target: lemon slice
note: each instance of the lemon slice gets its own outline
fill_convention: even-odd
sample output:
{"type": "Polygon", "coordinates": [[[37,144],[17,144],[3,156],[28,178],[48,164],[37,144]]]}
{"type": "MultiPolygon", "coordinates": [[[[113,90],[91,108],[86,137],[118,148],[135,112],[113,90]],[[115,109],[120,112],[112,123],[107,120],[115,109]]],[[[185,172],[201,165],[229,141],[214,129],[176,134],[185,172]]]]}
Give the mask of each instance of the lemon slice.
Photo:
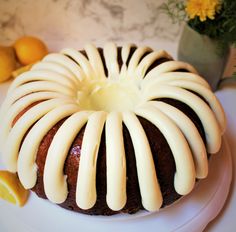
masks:
{"type": "Polygon", "coordinates": [[[21,184],[16,174],[7,171],[1,170],[0,171],[0,198],[1,198],[11,203],[15,204],[19,206],[23,206],[26,202],[28,198],[29,192],[28,190],[24,189],[24,188],[21,184]]]}
{"type": "Polygon", "coordinates": [[[25,72],[30,70],[31,68],[35,63],[30,64],[25,66],[23,66],[13,71],[12,74],[13,78],[15,78],[19,75],[25,72]]]}

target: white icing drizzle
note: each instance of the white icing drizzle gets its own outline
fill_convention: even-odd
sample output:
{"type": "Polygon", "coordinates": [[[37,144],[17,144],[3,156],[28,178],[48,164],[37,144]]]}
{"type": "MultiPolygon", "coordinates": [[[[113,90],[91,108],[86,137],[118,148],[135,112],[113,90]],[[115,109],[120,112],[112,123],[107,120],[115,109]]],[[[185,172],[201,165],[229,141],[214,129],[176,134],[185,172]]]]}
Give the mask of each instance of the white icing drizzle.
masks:
{"type": "Polygon", "coordinates": [[[204,98],[210,106],[212,111],[213,111],[216,118],[221,128],[221,133],[222,135],[225,131],[226,127],[226,120],[225,115],[223,112],[222,106],[221,105],[216,97],[213,93],[213,92],[199,84],[195,83],[185,82],[187,81],[176,80],[178,81],[173,81],[168,84],[171,85],[181,87],[186,89],[191,90],[195,92],[204,98]]]}
{"type": "MultiPolygon", "coordinates": [[[[37,177],[37,167],[35,163],[38,148],[41,142],[44,137],[53,126],[61,120],[70,115],[77,112],[79,110],[77,105],[73,104],[66,104],[68,105],[63,105],[56,108],[51,111],[44,116],[34,125],[25,138],[19,152],[19,155],[17,167],[18,175],[24,187],[27,189],[33,188],[36,183],[37,177]],[[34,141],[34,143],[31,142],[34,141]]],[[[57,155],[58,157],[58,153],[54,153],[57,155]]]]}
{"type": "Polygon", "coordinates": [[[103,79],[107,77],[105,77],[104,69],[103,65],[102,60],[99,53],[97,48],[93,45],[91,44],[87,44],[85,47],[86,54],[88,55],[89,61],[91,65],[93,68],[94,74],[95,72],[95,77],[99,79],[103,79]]]}
{"type": "Polygon", "coordinates": [[[106,125],[106,151],[107,173],[107,195],[106,197],[109,208],[116,211],[121,209],[125,206],[127,197],[126,194],[126,163],[123,136],[122,117],[121,113],[117,112],[112,112],[107,116],[106,125]]]}
{"type": "Polygon", "coordinates": [[[187,63],[179,61],[168,61],[159,65],[153,69],[146,75],[145,79],[147,79],[147,80],[153,76],[154,75],[159,75],[163,73],[170,72],[180,69],[184,69],[188,70],[188,71],[193,73],[198,74],[197,70],[194,67],[187,63]]]}
{"type": "Polygon", "coordinates": [[[58,83],[74,92],[76,87],[70,79],[63,75],[51,71],[37,70],[39,71],[33,70],[32,71],[24,73],[24,75],[19,75],[18,77],[10,87],[8,91],[8,95],[9,95],[13,92],[12,91],[25,83],[26,83],[30,81],[50,81],[54,83],[58,83]]]}
{"type": "Polygon", "coordinates": [[[136,74],[139,79],[145,78],[144,77],[146,72],[150,66],[154,61],[159,59],[162,58],[167,58],[171,59],[171,57],[163,50],[161,50],[157,52],[152,52],[143,58],[141,62],[139,64],[136,69],[136,74]]]}
{"type": "Polygon", "coordinates": [[[221,143],[221,133],[220,128],[216,119],[216,117],[212,111],[206,103],[197,96],[194,94],[188,91],[181,88],[172,86],[164,85],[159,85],[157,86],[152,86],[154,87],[149,89],[149,91],[144,95],[146,95],[146,99],[147,101],[152,100],[158,98],[172,98],[180,101],[186,104],[192,108],[195,112],[201,121],[202,124],[205,132],[207,144],[207,151],[210,153],[215,153],[220,149],[221,143]]]}
{"type": "Polygon", "coordinates": [[[138,178],[142,201],[144,208],[150,211],[154,211],[158,210],[161,206],[163,201],[159,185],[156,174],[155,168],[151,151],[145,132],[135,114],[131,112],[123,112],[123,118],[124,122],[129,131],[132,141],[135,152],[136,163],[137,167],[138,178]]]}
{"type": "Polygon", "coordinates": [[[152,49],[148,47],[140,47],[136,49],[131,58],[129,62],[128,69],[128,74],[127,72],[128,78],[137,78],[135,74],[136,74],[136,69],[141,58],[145,53],[153,51],[152,50],[152,49]]]}
{"type": "Polygon", "coordinates": [[[74,86],[78,86],[80,82],[79,81],[70,69],[69,69],[65,66],[63,66],[60,64],[52,62],[46,61],[42,61],[37,63],[32,66],[31,70],[39,71],[41,70],[50,71],[54,73],[57,73],[61,75],[66,77],[66,79],[69,79],[71,83],[72,82],[74,86]]]}
{"type": "Polygon", "coordinates": [[[72,100],[76,97],[74,95],[75,93],[66,87],[60,84],[48,81],[39,81],[35,82],[30,82],[23,85],[19,87],[12,92],[12,94],[9,94],[6,99],[3,103],[0,110],[0,117],[2,118],[6,110],[8,110],[11,105],[16,101],[24,96],[25,96],[33,92],[48,92],[48,91],[57,93],[61,93],[61,94],[71,98],[72,100]]]}
{"type": "Polygon", "coordinates": [[[131,48],[135,46],[134,44],[126,44],[122,47],[121,52],[122,64],[120,74],[120,78],[127,78],[127,63],[126,65],[130,52],[131,48]]]}
{"type": "Polygon", "coordinates": [[[103,52],[109,76],[105,78],[103,63],[97,48],[90,44],[86,45],[85,50],[87,57],[80,52],[73,49],[64,49],[58,54],[49,54],[40,62],[34,65],[31,70],[22,74],[13,81],[6,98],[0,109],[0,143],[4,164],[9,171],[18,173],[20,179],[25,188],[32,188],[36,184],[37,178],[36,156],[41,142],[49,130],[60,121],[65,119],[57,131],[48,150],[43,176],[45,193],[49,200],[56,203],[62,203],[66,200],[68,193],[66,177],[63,170],[66,159],[74,140],[82,128],[86,124],[85,131],[83,136],[76,188],[76,204],[83,209],[91,209],[97,201],[96,182],[96,171],[99,147],[102,134],[105,129],[107,169],[107,205],[114,211],[122,210],[127,201],[126,184],[126,157],[124,145],[122,124],[124,123],[128,130],[133,143],[142,203],[145,209],[151,211],[157,211],[162,205],[163,199],[157,176],[150,146],[144,130],[136,115],[143,117],[159,129],[165,138],[172,152],[176,167],[174,182],[175,190],[182,195],[188,194],[194,186],[195,178],[206,178],[208,170],[208,165],[206,149],[201,137],[193,122],[183,112],[165,102],[153,101],[157,98],[172,98],[187,104],[196,114],[201,121],[205,132],[208,153],[214,153],[219,150],[221,143],[221,135],[225,131],[226,123],[224,112],[218,100],[211,91],[207,82],[200,77],[192,66],[183,62],[175,61],[167,61],[153,68],[146,74],[150,66],[157,60],[162,58],[173,59],[164,51],[153,52],[151,48],[145,47],[138,47],[132,55],[128,65],[126,64],[131,52],[132,44],[124,45],[121,49],[121,71],[118,62],[118,48],[113,42],[104,46],[103,52]],[[13,126],[13,121],[21,111],[35,102],[39,102],[23,114],[13,126]],[[205,99],[206,103],[199,97],[189,91],[194,91],[205,99]],[[189,73],[177,71],[185,68],[189,73]]]}
{"type": "Polygon", "coordinates": [[[8,170],[12,172],[16,172],[17,170],[17,165],[18,153],[20,146],[22,140],[25,134],[32,125],[45,114],[54,108],[60,105],[66,104],[66,100],[58,99],[53,99],[51,100],[45,101],[36,105],[26,112],[16,123],[11,130],[6,141],[6,142],[3,147],[3,159],[4,163],[8,170]]]}
{"type": "Polygon", "coordinates": [[[97,197],[96,192],[96,168],[98,152],[102,133],[104,124],[106,119],[106,112],[99,111],[92,114],[89,118],[88,122],[86,126],[82,143],[81,151],[80,162],[77,180],[76,197],[76,201],[79,207],[83,209],[88,209],[94,206],[96,202],[97,197]]]}
{"type": "Polygon", "coordinates": [[[117,59],[117,48],[115,44],[113,43],[107,43],[104,47],[104,56],[106,65],[108,72],[108,78],[117,78],[119,75],[119,67],[117,59]]]}
{"type": "Polygon", "coordinates": [[[48,152],[44,169],[44,183],[45,193],[49,200],[55,203],[61,203],[65,201],[68,193],[66,179],[66,177],[63,172],[64,164],[66,158],[69,150],[76,136],[87,121],[88,117],[90,113],[85,111],[81,112],[78,112],[74,114],[66,120],[56,133],[50,146],[48,152]]]}
{"type": "Polygon", "coordinates": [[[192,82],[201,84],[202,85],[206,88],[210,89],[210,87],[208,83],[202,78],[198,75],[193,73],[175,72],[165,72],[167,73],[158,74],[156,76],[154,72],[148,79],[146,77],[142,82],[142,87],[143,89],[147,88],[147,89],[151,87],[153,85],[159,83],[169,83],[172,81],[181,80],[186,81],[192,83],[192,82]]]}
{"type": "Polygon", "coordinates": [[[44,57],[43,60],[44,61],[46,61],[56,63],[62,66],[62,67],[66,66],[74,75],[74,76],[78,78],[76,79],[80,81],[85,78],[85,74],[83,70],[80,66],[73,61],[68,57],[62,54],[57,54],[59,53],[54,54],[52,53],[44,57]]]}
{"type": "Polygon", "coordinates": [[[82,69],[85,74],[85,77],[88,79],[93,79],[97,78],[94,73],[91,65],[84,55],[78,51],[77,50],[68,48],[69,49],[64,49],[60,52],[70,57],[77,62],[77,63],[82,69]]]}
{"type": "MultiPolygon", "coordinates": [[[[60,99],[66,99],[66,97],[61,94],[53,92],[36,92],[38,93],[33,93],[25,96],[16,101],[9,109],[10,110],[4,109],[3,112],[7,112],[7,114],[3,116],[2,122],[0,125],[0,147],[1,149],[4,143],[12,126],[12,122],[21,111],[33,103],[39,101],[56,98],[60,99]]],[[[68,100],[70,99],[68,98],[67,98],[68,100]]]]}
{"type": "Polygon", "coordinates": [[[190,147],[193,156],[197,178],[201,179],[206,177],[208,173],[208,163],[206,149],[203,141],[199,133],[194,124],[186,115],[176,108],[166,103],[162,102],[151,101],[150,104],[156,107],[169,117],[181,130],[185,137],[190,147]]]}
{"type": "Polygon", "coordinates": [[[122,47],[121,54],[123,65],[124,66],[128,67],[127,66],[126,63],[128,59],[130,52],[131,48],[135,46],[134,44],[126,44],[122,47]]]}
{"type": "Polygon", "coordinates": [[[159,110],[158,109],[147,104],[143,105],[145,106],[138,108],[135,113],[140,116],[145,118],[154,124],[161,132],[166,139],[169,145],[173,155],[175,161],[176,167],[176,171],[174,180],[174,184],[176,192],[182,195],[186,195],[193,189],[195,181],[195,169],[191,151],[189,147],[187,142],[182,133],[175,123],[159,110]]]}

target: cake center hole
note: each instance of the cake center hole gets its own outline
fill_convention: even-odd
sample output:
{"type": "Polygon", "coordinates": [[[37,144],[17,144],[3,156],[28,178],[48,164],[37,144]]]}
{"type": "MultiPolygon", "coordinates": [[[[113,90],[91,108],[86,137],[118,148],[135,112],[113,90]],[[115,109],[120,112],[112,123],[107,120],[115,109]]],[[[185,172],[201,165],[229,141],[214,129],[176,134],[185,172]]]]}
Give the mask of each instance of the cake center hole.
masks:
{"type": "Polygon", "coordinates": [[[82,83],[81,87],[77,93],[77,102],[81,109],[84,110],[107,111],[105,112],[118,111],[133,110],[140,101],[140,91],[137,85],[133,82],[129,80],[108,80],[102,81],[89,81],[82,83]]]}

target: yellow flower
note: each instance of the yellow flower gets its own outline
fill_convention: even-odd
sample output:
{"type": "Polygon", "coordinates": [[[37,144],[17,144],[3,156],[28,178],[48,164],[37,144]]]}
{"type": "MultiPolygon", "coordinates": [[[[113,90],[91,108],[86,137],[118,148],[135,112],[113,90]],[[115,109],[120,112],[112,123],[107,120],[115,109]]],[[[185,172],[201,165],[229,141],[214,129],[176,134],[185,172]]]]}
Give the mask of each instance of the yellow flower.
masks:
{"type": "Polygon", "coordinates": [[[186,11],[190,19],[192,19],[197,16],[199,17],[202,22],[206,20],[207,18],[214,19],[216,12],[219,12],[221,3],[220,0],[188,0],[187,2],[186,11]]]}

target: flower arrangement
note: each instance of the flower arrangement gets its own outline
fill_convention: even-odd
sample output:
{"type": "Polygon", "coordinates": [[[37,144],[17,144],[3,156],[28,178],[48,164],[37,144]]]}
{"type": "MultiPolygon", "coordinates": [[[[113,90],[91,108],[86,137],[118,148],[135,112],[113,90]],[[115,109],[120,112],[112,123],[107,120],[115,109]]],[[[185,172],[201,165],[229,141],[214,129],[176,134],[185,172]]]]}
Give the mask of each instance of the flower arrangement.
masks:
{"type": "Polygon", "coordinates": [[[206,35],[215,40],[219,42],[219,44],[222,49],[227,47],[233,44],[236,46],[236,1],[232,0],[186,0],[188,1],[180,0],[167,0],[167,2],[161,5],[161,10],[169,15],[173,22],[180,22],[184,21],[194,30],[201,34],[206,35]]]}

